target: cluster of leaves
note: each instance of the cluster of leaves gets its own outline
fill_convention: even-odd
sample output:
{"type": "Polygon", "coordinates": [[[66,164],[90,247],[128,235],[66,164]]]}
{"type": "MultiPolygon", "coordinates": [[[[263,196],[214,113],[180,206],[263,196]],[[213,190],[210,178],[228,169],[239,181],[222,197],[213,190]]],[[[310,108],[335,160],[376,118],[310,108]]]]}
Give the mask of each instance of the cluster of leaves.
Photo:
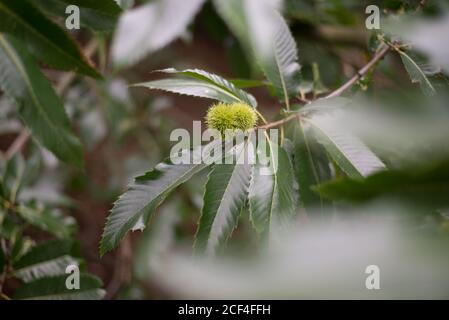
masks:
{"type": "MultiPolygon", "coordinates": [[[[41,69],[40,64],[48,68],[72,72],[97,79],[103,78],[99,72],[64,28],[67,5],[74,4],[80,7],[81,13],[81,24],[96,32],[111,32],[122,10],[114,0],[95,1],[83,0],[72,1],[60,0],[45,1],[37,0],[26,0],[20,1],[0,0],[0,87],[4,93],[17,106],[17,113],[34,138],[44,147],[50,151],[61,161],[81,167],[83,163],[83,155],[81,143],[73,132],[61,99],[58,95],[62,90],[59,86],[56,90],[41,69]]],[[[29,186],[40,167],[40,153],[37,151],[24,160],[20,154],[9,155],[1,161],[2,167],[0,183],[0,236],[2,246],[0,252],[0,288],[4,288],[6,279],[19,278],[23,284],[14,293],[15,298],[60,299],[102,298],[104,294],[101,281],[92,275],[82,273],[81,290],[71,291],[65,287],[66,267],[71,264],[79,265],[83,269],[82,260],[77,245],[74,241],[74,221],[43,201],[42,197],[23,197],[22,190],[29,186]],[[45,235],[44,239],[52,236],[57,239],[36,243],[32,237],[33,233],[45,235]]]]}
{"type": "MultiPolygon", "coordinates": [[[[6,280],[19,279],[22,283],[14,292],[13,298],[22,299],[71,299],[100,298],[104,296],[101,280],[96,277],[86,273],[81,273],[80,277],[87,282],[81,282],[80,290],[70,290],[66,286],[66,268],[70,265],[78,266],[82,272],[85,268],[77,243],[73,239],[77,228],[74,219],[57,209],[54,204],[42,200],[36,200],[32,195],[33,185],[35,185],[42,162],[38,149],[32,155],[26,162],[20,154],[5,162],[1,170],[0,189],[1,206],[0,211],[0,237],[2,248],[0,252],[0,262],[1,286],[4,287],[6,280]],[[53,240],[46,240],[38,243],[33,239],[32,235],[41,234],[41,238],[53,237],[53,240]]],[[[66,201],[65,206],[71,205],[70,201],[66,201]]]]}
{"type": "MultiPolygon", "coordinates": [[[[158,70],[169,78],[133,85],[214,100],[227,105],[236,103],[251,106],[263,121],[257,99],[245,90],[251,87],[265,87],[279,102],[277,119],[281,130],[280,140],[268,135],[258,143],[267,148],[270,161],[268,165],[257,158],[254,165],[194,163],[190,165],[176,165],[167,160],[137,178],[116,202],[106,223],[100,246],[101,255],[114,249],[130,230],[144,229],[159,205],[180,185],[191,182],[199,172],[210,171],[204,187],[203,204],[194,243],[195,252],[213,254],[225,247],[245,212],[249,212],[249,223],[261,239],[286,228],[296,220],[299,212],[309,213],[337,206],[340,201],[355,203],[386,196],[429,206],[434,210],[447,207],[448,172],[447,157],[436,164],[410,168],[397,168],[391,156],[342,124],[354,104],[353,96],[338,97],[343,91],[335,90],[328,98],[330,82],[319,71],[330,69],[318,46],[298,46],[290,29],[312,26],[326,37],[321,23],[353,24],[357,17],[351,1],[344,5],[339,2],[252,0],[154,0],[135,7],[132,0],[0,0],[0,88],[13,102],[22,121],[36,141],[62,161],[79,167],[83,166],[83,148],[73,130],[61,98],[64,83],[55,90],[41,67],[71,72],[98,80],[104,78],[64,28],[65,9],[70,3],[79,6],[81,11],[81,25],[91,31],[102,50],[106,50],[104,34],[113,31],[110,60],[116,69],[130,67],[186,34],[189,25],[200,11],[211,13],[214,32],[223,27],[231,32],[231,46],[230,53],[243,67],[245,76],[264,80],[230,79],[199,69],[178,70],[173,68],[158,70]],[[282,2],[287,17],[300,21],[290,28],[282,13],[282,2]],[[267,170],[275,173],[271,175],[259,174],[267,170]]],[[[0,182],[0,290],[7,279],[18,278],[22,283],[12,296],[19,298],[99,298],[104,296],[99,279],[85,273],[81,275],[81,290],[68,291],[65,285],[65,266],[74,263],[84,268],[74,237],[73,222],[57,209],[65,206],[46,203],[41,197],[30,197],[26,189],[34,183],[32,178],[40,152],[27,154],[25,161],[20,154],[2,160],[2,178],[0,182]],[[35,243],[41,237],[49,240],[35,243]]],[[[447,26],[447,15],[426,28],[413,29],[408,21],[383,20],[382,29],[372,33],[367,50],[376,59],[393,52],[399,56],[412,82],[417,83],[426,97],[436,97],[447,88],[447,48],[429,40],[447,26]]],[[[386,11],[395,14],[414,13],[421,8],[404,0],[383,1],[386,11]]],[[[371,76],[366,69],[356,83],[363,89],[370,85],[371,76]]],[[[199,148],[182,152],[184,157],[199,157],[199,148]]],[[[115,122],[121,115],[108,114],[115,130],[121,130],[115,122]]],[[[340,74],[332,79],[332,86],[345,80],[340,74]]],[[[247,144],[244,140],[235,150],[243,150],[247,144]]],[[[213,148],[219,141],[212,141],[207,147],[213,148]]],[[[391,72],[379,64],[384,73],[391,72]]]]}
{"type": "MultiPolygon", "coordinates": [[[[248,209],[251,222],[257,232],[263,236],[269,234],[274,225],[288,226],[297,214],[299,205],[300,210],[329,204],[328,199],[339,200],[345,195],[344,188],[355,189],[354,197],[371,187],[359,188],[350,184],[364,185],[385,180],[388,185],[389,176],[397,173],[386,171],[386,165],[360,138],[336,123],[335,118],[352,100],[345,98],[322,98],[302,106],[291,103],[296,97],[323,93],[326,89],[319,78],[319,71],[315,64],[313,85],[307,86],[301,75],[296,43],[285,21],[276,6],[277,1],[263,1],[217,0],[213,2],[218,13],[238,39],[252,61],[256,61],[266,80],[265,84],[284,106],[280,115],[297,115],[285,126],[286,132],[280,141],[265,137],[271,154],[277,153],[279,158],[271,157],[271,164],[275,169],[273,175],[258,175],[263,164],[257,161],[255,165],[212,165],[205,188],[203,208],[196,235],[195,248],[201,252],[213,253],[226,244],[237,224],[244,209],[248,209]],[[323,184],[329,180],[343,177],[347,180],[323,184]],[[376,179],[377,171],[382,171],[376,179]]],[[[209,168],[206,164],[174,165],[168,159],[151,171],[137,178],[115,204],[108,219],[101,244],[101,254],[115,248],[129,230],[140,229],[147,224],[156,207],[166,198],[171,191],[200,171],[209,168]]],[[[139,84],[144,87],[212,99],[227,103],[246,102],[256,109],[257,103],[254,97],[237,86],[243,83],[233,82],[203,70],[191,69],[181,71],[167,69],[162,72],[183,76],[139,84]]],[[[413,82],[419,83],[425,95],[434,95],[438,92],[429,76],[441,75],[441,70],[431,72],[412,57],[412,53],[394,36],[385,31],[373,33],[374,55],[385,54],[390,49],[398,52],[413,82]]],[[[398,180],[401,186],[409,182],[398,180]]],[[[123,18],[123,31],[127,22],[123,18]]],[[[197,151],[186,151],[189,155],[197,151]]]]}

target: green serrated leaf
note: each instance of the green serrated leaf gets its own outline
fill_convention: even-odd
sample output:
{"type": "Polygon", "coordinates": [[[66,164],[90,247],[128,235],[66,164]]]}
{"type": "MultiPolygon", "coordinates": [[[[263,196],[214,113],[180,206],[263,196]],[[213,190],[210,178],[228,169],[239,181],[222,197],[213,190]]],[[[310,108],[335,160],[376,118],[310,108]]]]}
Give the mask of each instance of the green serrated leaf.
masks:
{"type": "Polygon", "coordinates": [[[377,171],[385,169],[384,163],[359,139],[344,128],[337,122],[332,114],[315,114],[309,118],[303,117],[303,121],[309,125],[312,129],[317,141],[323,145],[329,154],[339,167],[349,176],[355,178],[365,177],[377,171]]]}
{"type": "Polygon", "coordinates": [[[315,207],[319,207],[323,208],[326,202],[311,187],[318,185],[331,178],[330,166],[325,151],[322,146],[318,144],[314,137],[305,134],[302,121],[294,122],[292,131],[294,147],[293,165],[299,188],[299,198],[302,205],[307,210],[315,207]]]}
{"type": "Polygon", "coordinates": [[[218,248],[224,245],[232,234],[237,225],[239,216],[244,205],[247,197],[251,171],[251,165],[247,164],[217,164],[213,168],[209,175],[205,189],[204,200],[204,204],[196,236],[195,245],[196,252],[204,252],[208,254],[214,254],[218,248]]]}
{"type": "Polygon", "coordinates": [[[260,234],[265,234],[279,228],[283,228],[289,225],[293,216],[294,216],[296,207],[294,193],[294,178],[293,169],[287,153],[283,148],[266,138],[266,153],[267,159],[262,158],[263,151],[259,145],[255,164],[252,170],[248,197],[249,203],[250,218],[256,231],[260,234]]]}
{"type": "Polygon", "coordinates": [[[97,31],[111,31],[113,30],[121,12],[121,9],[114,0],[29,0],[44,11],[54,16],[59,17],[67,18],[66,9],[69,5],[77,5],[80,9],[80,21],[82,25],[97,31]]]}
{"type": "Polygon", "coordinates": [[[62,215],[59,211],[53,211],[47,208],[40,208],[30,205],[25,206],[19,206],[18,211],[19,215],[28,223],[41,230],[49,233],[59,238],[67,238],[73,234],[74,228],[74,222],[73,218],[62,215]]]}
{"type": "Polygon", "coordinates": [[[71,290],[67,288],[66,283],[68,275],[64,275],[39,279],[29,283],[25,284],[17,289],[13,297],[17,299],[48,300],[98,300],[103,298],[106,292],[101,288],[103,285],[102,281],[97,277],[87,274],[80,274],[80,288],[71,290]]]}
{"type": "Polygon", "coordinates": [[[436,95],[436,91],[429,78],[426,71],[426,67],[421,64],[416,60],[409,54],[403,51],[398,51],[405,68],[411,79],[412,83],[419,83],[420,86],[424,94],[428,96],[436,95]]]}
{"type": "Polygon", "coordinates": [[[360,202],[369,201],[377,197],[383,197],[395,199],[400,199],[417,204],[429,205],[434,208],[446,207],[449,203],[449,197],[447,196],[449,191],[449,163],[446,161],[429,166],[399,170],[389,170],[376,173],[364,179],[353,179],[349,178],[332,181],[317,187],[317,191],[325,197],[330,199],[360,202]]]}
{"type": "Polygon", "coordinates": [[[37,58],[49,66],[60,69],[73,71],[97,78],[101,78],[101,76],[92,66],[88,59],[84,56],[75,42],[59,26],[48,19],[33,5],[27,0],[15,1],[17,0],[0,0],[0,32],[6,32],[15,36],[23,41],[37,58]]]}
{"type": "Polygon", "coordinates": [[[256,59],[265,75],[272,85],[276,96],[281,97],[287,104],[289,98],[295,96],[298,92],[301,77],[300,70],[301,68],[298,62],[298,53],[295,41],[284,19],[276,9],[276,7],[272,2],[265,0],[247,0],[239,1],[215,0],[215,4],[220,14],[247,51],[250,46],[252,54],[256,59]]]}
{"type": "Polygon", "coordinates": [[[11,159],[7,161],[4,170],[2,179],[3,181],[4,197],[10,201],[11,203],[15,203],[23,183],[25,171],[25,162],[21,154],[17,154],[11,159]]]}
{"type": "Polygon", "coordinates": [[[162,48],[180,36],[186,29],[188,25],[202,6],[204,0],[157,0],[132,10],[128,11],[121,16],[117,30],[115,34],[112,49],[112,55],[114,64],[119,67],[124,67],[129,66],[141,59],[146,55],[162,48]]]}
{"type": "Polygon", "coordinates": [[[77,165],[81,167],[83,162],[81,144],[71,131],[70,124],[62,104],[51,85],[39,69],[37,65],[24,47],[17,40],[12,37],[0,34],[0,87],[5,91],[6,95],[15,101],[19,110],[19,114],[27,126],[31,130],[32,136],[36,139],[63,161],[77,165]]]}
{"type": "Polygon", "coordinates": [[[116,201],[107,220],[104,230],[100,246],[100,253],[101,255],[115,248],[128,231],[136,229],[140,229],[144,228],[150,216],[165,198],[177,187],[189,179],[194,175],[207,167],[214,161],[212,156],[206,155],[202,158],[202,153],[207,154],[204,148],[213,148],[217,145],[221,145],[221,140],[215,140],[206,146],[198,147],[192,150],[184,150],[179,159],[181,164],[175,164],[169,159],[159,164],[152,170],[143,175],[136,178],[134,182],[129,186],[127,191],[116,201]],[[207,157],[211,157],[208,161],[207,157]]]}
{"type": "Polygon", "coordinates": [[[45,277],[64,274],[68,266],[73,264],[77,266],[79,262],[77,248],[72,240],[52,240],[40,244],[34,247],[14,264],[14,275],[26,282],[28,282],[45,277]]]}
{"type": "Polygon", "coordinates": [[[251,95],[240,89],[222,77],[199,69],[188,69],[181,71],[172,68],[159,71],[165,73],[183,75],[188,77],[191,79],[169,79],[159,80],[133,85],[136,86],[141,86],[153,89],[158,89],[176,93],[201,97],[208,98],[228,103],[239,102],[243,102],[255,108],[257,105],[255,98],[251,95]]]}

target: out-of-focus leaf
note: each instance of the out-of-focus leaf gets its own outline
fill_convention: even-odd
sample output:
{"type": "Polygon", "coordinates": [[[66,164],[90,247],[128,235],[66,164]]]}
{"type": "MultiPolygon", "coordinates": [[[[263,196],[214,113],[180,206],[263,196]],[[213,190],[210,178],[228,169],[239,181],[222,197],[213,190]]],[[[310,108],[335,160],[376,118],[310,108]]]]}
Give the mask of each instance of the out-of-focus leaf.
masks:
{"type": "Polygon", "coordinates": [[[23,158],[21,154],[17,154],[11,159],[7,161],[3,173],[2,182],[3,194],[4,198],[8,199],[13,204],[16,200],[23,183],[25,171],[25,163],[23,158]]]}
{"type": "Polygon", "coordinates": [[[58,17],[67,17],[66,10],[67,6],[72,5],[77,5],[80,9],[80,21],[82,25],[97,31],[112,31],[121,12],[121,10],[117,3],[113,0],[35,0],[31,0],[35,5],[43,9],[44,11],[49,13],[58,17]]]}
{"type": "Polygon", "coordinates": [[[10,33],[20,39],[22,39],[36,57],[47,65],[60,69],[73,71],[97,78],[101,78],[101,75],[96,71],[88,60],[82,53],[76,43],[57,25],[47,18],[33,5],[27,0],[15,1],[17,0],[0,0],[0,32],[5,32],[10,33]]]}
{"type": "Polygon", "coordinates": [[[40,244],[35,247],[28,253],[18,260],[14,265],[14,274],[25,282],[30,282],[34,280],[46,277],[64,274],[67,267],[73,264],[78,266],[78,259],[75,257],[78,256],[77,248],[72,240],[52,240],[40,244]]]}
{"type": "Polygon", "coordinates": [[[244,102],[255,108],[257,103],[254,97],[244,91],[239,89],[233,84],[220,76],[197,69],[188,69],[181,71],[172,68],[161,70],[161,72],[172,74],[177,74],[189,77],[191,79],[167,79],[152,81],[134,85],[137,86],[141,86],[153,89],[158,89],[176,93],[201,97],[213,99],[228,103],[239,102],[244,102]]]}
{"type": "Polygon", "coordinates": [[[121,67],[129,66],[141,59],[146,55],[162,48],[181,35],[203,4],[204,0],[157,0],[127,12],[120,17],[119,25],[114,37],[112,52],[113,61],[116,66],[121,67]]]}
{"type": "Polygon", "coordinates": [[[273,86],[276,96],[283,98],[286,103],[288,99],[298,93],[298,88],[301,77],[296,44],[290,31],[282,16],[276,10],[279,1],[261,0],[250,0],[240,1],[216,0],[216,6],[222,17],[240,40],[244,48],[251,47],[251,51],[260,65],[267,78],[273,86]]]}
{"type": "Polygon", "coordinates": [[[3,271],[5,266],[5,257],[2,246],[0,246],[0,275],[3,271]]]}
{"type": "Polygon", "coordinates": [[[321,198],[316,192],[312,190],[312,187],[318,185],[331,178],[331,174],[329,165],[329,161],[322,146],[318,144],[314,137],[305,134],[302,122],[298,121],[293,124],[292,132],[294,147],[293,166],[295,170],[295,174],[299,188],[299,200],[306,210],[320,206],[322,209],[326,201],[321,198]]]}
{"type": "Polygon", "coordinates": [[[407,71],[413,83],[419,83],[420,86],[424,94],[430,96],[435,95],[436,91],[428,77],[426,73],[425,66],[420,65],[416,60],[412,58],[412,56],[403,51],[398,51],[399,53],[405,68],[407,71]]]}
{"type": "Polygon", "coordinates": [[[245,13],[245,0],[213,0],[214,5],[218,13],[228,26],[232,32],[238,39],[249,61],[251,61],[252,55],[252,47],[250,41],[250,36],[246,20],[245,13]]]}
{"type": "Polygon", "coordinates": [[[29,205],[25,206],[20,206],[18,210],[21,217],[29,223],[34,226],[42,230],[50,233],[60,238],[66,238],[73,234],[74,228],[74,219],[70,217],[63,216],[60,212],[46,208],[39,208],[29,205]]]}
{"type": "Polygon", "coordinates": [[[21,116],[25,123],[30,129],[33,136],[60,159],[66,162],[81,166],[83,162],[82,155],[82,148],[78,140],[71,131],[70,124],[62,104],[51,85],[39,69],[37,65],[24,47],[15,39],[9,36],[0,34],[0,86],[10,98],[16,102],[21,116]]]}
{"type": "Polygon", "coordinates": [[[206,184],[204,198],[204,203],[195,241],[195,249],[199,252],[205,252],[208,254],[214,254],[217,249],[226,243],[237,225],[239,216],[247,198],[248,189],[250,181],[251,169],[251,165],[247,164],[216,164],[210,173],[206,184]]]}
{"type": "Polygon", "coordinates": [[[433,65],[441,66],[446,72],[449,72],[449,45],[447,41],[447,31],[449,27],[449,14],[446,13],[439,18],[431,20],[421,19],[415,17],[413,18],[409,16],[395,16],[391,17],[383,23],[383,29],[394,35],[397,35],[411,44],[413,49],[425,54],[430,60],[433,65]]]}
{"type": "Polygon", "coordinates": [[[34,245],[34,241],[29,237],[23,235],[22,232],[21,228],[17,228],[17,231],[11,239],[12,249],[11,248],[10,258],[13,263],[29,252],[34,245]]]}
{"type": "Polygon", "coordinates": [[[202,153],[205,153],[205,157],[210,154],[205,151],[208,147],[212,148],[222,141],[216,140],[205,146],[183,151],[178,159],[181,164],[175,164],[169,159],[159,164],[152,170],[143,175],[136,178],[125,193],[121,195],[115,203],[107,220],[104,230],[100,246],[100,253],[101,255],[115,248],[128,231],[136,229],[140,229],[144,228],[150,216],[156,208],[168,195],[172,191],[178,186],[190,178],[195,174],[208,167],[208,163],[213,163],[202,159],[202,153]]]}
{"type": "Polygon", "coordinates": [[[292,166],[289,157],[284,149],[268,139],[266,139],[268,160],[261,157],[261,153],[257,152],[257,156],[256,163],[253,167],[249,191],[249,202],[250,218],[254,227],[259,234],[263,234],[276,228],[288,226],[292,219],[295,213],[295,199],[293,194],[294,186],[294,175],[292,166]]]}
{"type": "Polygon", "coordinates": [[[445,161],[436,165],[418,168],[410,168],[406,170],[390,170],[377,173],[364,179],[353,179],[349,178],[332,181],[317,187],[317,191],[324,197],[335,200],[360,201],[368,201],[380,196],[389,198],[402,199],[416,203],[429,205],[433,207],[447,206],[449,203],[449,162],[445,161]]]}
{"type": "Polygon", "coordinates": [[[80,289],[69,290],[66,285],[66,282],[68,275],[64,275],[39,279],[29,283],[25,284],[17,289],[13,297],[16,299],[50,300],[99,300],[103,298],[106,292],[101,288],[103,285],[102,281],[97,277],[87,274],[80,274],[80,289]]]}
{"type": "Polygon", "coordinates": [[[340,122],[334,121],[333,115],[329,114],[316,114],[309,118],[303,118],[304,122],[310,125],[316,138],[326,149],[329,154],[337,164],[348,176],[356,178],[366,176],[380,170],[385,169],[385,165],[362,141],[341,126],[340,122]]]}

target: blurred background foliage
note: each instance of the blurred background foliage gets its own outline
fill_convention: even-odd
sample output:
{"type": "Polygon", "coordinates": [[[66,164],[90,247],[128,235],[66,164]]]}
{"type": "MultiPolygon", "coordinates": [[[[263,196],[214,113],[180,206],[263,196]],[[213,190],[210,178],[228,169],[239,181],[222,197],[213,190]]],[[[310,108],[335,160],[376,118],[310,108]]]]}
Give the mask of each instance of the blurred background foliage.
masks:
{"type": "MultiPolygon", "coordinates": [[[[114,202],[133,178],[153,167],[169,154],[173,142],[169,141],[170,131],[176,128],[192,129],[192,121],[204,119],[210,100],[127,87],[129,84],[158,79],[160,75],[151,71],[172,67],[179,69],[199,68],[231,79],[257,97],[260,112],[270,120],[279,119],[279,101],[264,86],[263,79],[248,51],[222,19],[211,1],[160,1],[117,0],[118,5],[102,8],[81,5],[81,30],[64,31],[78,43],[85,56],[90,56],[101,79],[87,65],[82,73],[68,79],[69,73],[51,68],[45,59],[39,60],[42,71],[54,86],[70,120],[71,126],[83,147],[81,167],[62,162],[34,139],[28,139],[11,155],[11,148],[24,133],[18,110],[5,94],[0,95],[0,138],[2,183],[0,213],[2,248],[0,255],[1,290],[3,297],[33,297],[20,283],[65,273],[61,270],[38,265],[50,259],[65,263],[72,260],[82,261],[81,269],[102,279],[104,286],[93,277],[86,298],[97,297],[132,299],[191,297],[207,297],[215,291],[208,286],[196,288],[194,283],[207,283],[208,277],[221,280],[215,297],[241,296],[252,297],[251,291],[264,289],[225,285],[228,274],[207,274],[220,268],[192,267],[188,258],[175,257],[158,265],[155,257],[171,248],[190,250],[201,209],[206,173],[200,174],[178,188],[161,207],[148,230],[129,234],[118,249],[100,258],[98,252],[99,242],[108,212],[114,202]],[[153,20],[137,12],[148,3],[154,3],[153,20]],[[133,30],[118,31],[117,26],[127,18],[133,20],[133,30]],[[31,275],[26,272],[30,265],[37,265],[31,275]],[[39,250],[49,253],[47,257],[39,256],[39,250]],[[184,270],[186,282],[178,280],[184,270]]],[[[394,171],[380,173],[365,180],[337,180],[318,187],[326,197],[335,201],[330,210],[332,218],[357,215],[357,210],[365,211],[366,202],[384,195],[395,200],[406,200],[423,218],[414,224],[414,228],[423,228],[445,238],[449,230],[447,217],[449,169],[447,142],[447,80],[441,70],[431,73],[436,87],[442,88],[433,108],[420,92],[420,79],[412,82],[400,54],[390,54],[351,88],[349,94],[359,97],[360,104],[388,111],[376,113],[368,107],[342,118],[342,126],[352,126],[394,171]]],[[[368,62],[378,44],[377,33],[365,29],[365,6],[375,4],[381,8],[382,24],[392,15],[420,15],[435,20],[447,14],[448,6],[445,1],[380,0],[376,1],[329,0],[284,0],[282,12],[298,45],[302,76],[300,97],[292,101],[298,105],[331,92],[342,84],[368,62]]],[[[260,250],[257,238],[243,218],[227,249],[233,257],[246,257],[260,250]]],[[[27,0],[58,26],[64,26],[66,0],[27,0]]],[[[374,245],[382,250],[389,246],[370,239],[367,246],[374,245]]],[[[447,294],[447,277],[436,297],[447,294]]],[[[324,297],[313,291],[314,285],[308,284],[312,297],[324,297]]],[[[329,233],[319,229],[311,239],[329,233]]],[[[403,259],[419,260],[413,252],[403,259]]],[[[2,25],[0,32],[10,33],[10,29],[2,25]]],[[[273,295],[285,296],[278,287],[273,295]]],[[[243,270],[234,279],[247,276],[243,270]]],[[[0,10],[8,1],[1,0],[0,5],[0,10]]],[[[307,254],[298,254],[297,258],[307,258],[307,254]]],[[[437,275],[443,278],[448,275],[441,272],[437,275]]],[[[430,56],[424,52],[421,60],[430,56]]],[[[378,259],[388,259],[386,253],[378,259]]]]}

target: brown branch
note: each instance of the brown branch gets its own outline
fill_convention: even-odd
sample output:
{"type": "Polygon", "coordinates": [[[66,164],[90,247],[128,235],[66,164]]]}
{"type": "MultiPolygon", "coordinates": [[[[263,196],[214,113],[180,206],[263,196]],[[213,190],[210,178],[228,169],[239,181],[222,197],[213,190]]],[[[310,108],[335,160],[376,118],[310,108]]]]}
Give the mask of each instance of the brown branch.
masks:
{"type": "MultiPolygon", "coordinates": [[[[384,44],[381,47],[370,61],[362,68],[350,79],[343,85],[328,95],[323,98],[325,99],[335,97],[340,95],[349,88],[355,83],[359,80],[379,61],[389,52],[390,46],[384,44]]],[[[268,129],[278,127],[283,125],[290,121],[301,118],[301,114],[293,114],[283,119],[273,122],[257,127],[257,129],[268,129]]]]}
{"type": "MultiPolygon", "coordinates": [[[[31,134],[27,128],[23,128],[20,133],[13,142],[5,153],[5,157],[7,160],[11,159],[14,155],[22,150],[25,146],[31,136],[31,134]]],[[[58,82],[56,86],[56,91],[59,96],[65,93],[66,90],[75,78],[76,74],[72,72],[64,74],[58,82]]],[[[86,56],[91,57],[95,52],[97,48],[97,44],[96,40],[91,40],[87,45],[84,51],[86,56]]]]}
{"type": "Polygon", "coordinates": [[[387,54],[390,49],[391,48],[387,45],[383,45],[369,62],[355,74],[355,75],[339,88],[334,91],[325,97],[325,98],[329,98],[336,97],[342,94],[342,93],[348,89],[355,83],[363,77],[371,68],[387,54]]]}

